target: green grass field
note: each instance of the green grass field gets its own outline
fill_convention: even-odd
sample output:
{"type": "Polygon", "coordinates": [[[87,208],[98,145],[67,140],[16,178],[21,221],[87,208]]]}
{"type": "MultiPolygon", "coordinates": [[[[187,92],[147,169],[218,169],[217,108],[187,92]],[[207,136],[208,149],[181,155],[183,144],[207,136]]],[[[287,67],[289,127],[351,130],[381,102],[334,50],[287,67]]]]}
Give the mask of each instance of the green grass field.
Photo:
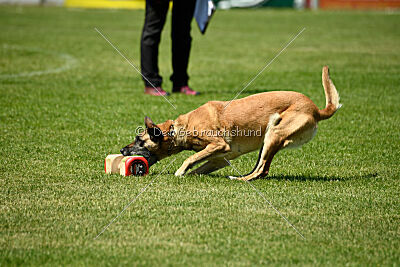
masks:
{"type": "MultiPolygon", "coordinates": [[[[134,64],[139,65],[139,40],[144,17],[143,11],[120,11],[0,6],[0,265],[262,265],[383,265],[398,266],[400,262],[400,111],[400,12],[298,12],[290,10],[234,10],[217,12],[205,36],[201,36],[193,22],[193,46],[190,65],[191,86],[204,94],[197,97],[173,95],[168,98],[178,109],[173,109],[164,99],[144,95],[140,75],[93,29],[98,27],[134,64]],[[333,118],[320,123],[317,136],[301,149],[282,151],[274,158],[269,178],[251,182],[304,235],[305,241],[246,183],[224,178],[238,173],[229,166],[211,175],[176,178],[173,174],[190,152],[184,152],[153,165],[149,176],[137,178],[104,174],[103,164],[106,154],[114,153],[134,139],[136,127],[142,126],[145,114],[158,123],[187,112],[210,100],[230,100],[305,26],[304,32],[239,96],[274,90],[294,90],[306,94],[321,108],[326,104],[321,81],[321,67],[327,63],[331,69],[331,76],[341,96],[342,108],[333,118]],[[154,182],[101,236],[95,237],[154,178],[154,182]]],[[[164,88],[170,92],[170,24],[168,20],[160,49],[160,68],[165,80],[164,88]]],[[[231,162],[243,174],[252,169],[257,157],[255,151],[231,162]]]]}

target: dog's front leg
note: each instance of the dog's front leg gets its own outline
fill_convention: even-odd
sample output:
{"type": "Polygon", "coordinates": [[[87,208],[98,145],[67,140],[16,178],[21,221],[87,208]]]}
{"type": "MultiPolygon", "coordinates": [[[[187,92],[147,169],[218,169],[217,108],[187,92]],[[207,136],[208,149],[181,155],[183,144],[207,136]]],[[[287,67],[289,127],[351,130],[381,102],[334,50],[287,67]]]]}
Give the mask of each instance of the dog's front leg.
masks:
{"type": "Polygon", "coordinates": [[[221,143],[211,143],[206,146],[206,148],[191,156],[189,158],[185,160],[181,167],[175,172],[175,176],[182,176],[191,168],[197,164],[214,156],[218,153],[223,153],[229,151],[230,148],[229,145],[224,142],[219,142],[221,143]]]}
{"type": "Polygon", "coordinates": [[[205,163],[201,166],[194,170],[189,173],[189,175],[194,174],[208,174],[215,171],[220,169],[229,165],[227,161],[224,159],[212,159],[205,163]]]}

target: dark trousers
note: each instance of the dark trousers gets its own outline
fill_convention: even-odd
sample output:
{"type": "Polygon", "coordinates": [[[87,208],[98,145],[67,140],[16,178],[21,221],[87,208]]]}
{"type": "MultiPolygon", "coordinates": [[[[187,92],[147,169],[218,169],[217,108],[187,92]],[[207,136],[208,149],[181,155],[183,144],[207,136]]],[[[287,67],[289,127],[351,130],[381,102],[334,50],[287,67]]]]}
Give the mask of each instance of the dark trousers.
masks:
{"type": "MultiPolygon", "coordinates": [[[[146,86],[161,86],[162,82],[162,78],[159,73],[158,62],[158,56],[161,33],[164,26],[169,6],[169,0],[146,0],[145,22],[142,33],[141,42],[141,69],[142,73],[151,83],[143,79],[146,86]]],[[[190,34],[191,28],[191,23],[193,16],[196,0],[173,0],[171,33],[172,45],[172,63],[173,73],[170,78],[173,83],[173,88],[175,89],[188,84],[189,77],[187,71],[192,39],[190,34]]]]}

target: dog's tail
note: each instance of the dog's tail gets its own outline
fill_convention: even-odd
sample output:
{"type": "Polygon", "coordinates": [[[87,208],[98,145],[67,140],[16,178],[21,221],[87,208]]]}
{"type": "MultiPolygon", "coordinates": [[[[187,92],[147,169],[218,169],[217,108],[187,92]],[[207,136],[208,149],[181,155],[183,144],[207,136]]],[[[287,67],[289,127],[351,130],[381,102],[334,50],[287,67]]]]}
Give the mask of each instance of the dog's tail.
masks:
{"type": "Polygon", "coordinates": [[[326,106],[323,110],[319,110],[319,120],[324,120],[329,118],[334,115],[335,112],[342,106],[339,102],[340,98],[335,86],[330,78],[329,74],[329,70],[328,66],[324,66],[322,72],[322,81],[325,92],[326,100],[326,106]]]}

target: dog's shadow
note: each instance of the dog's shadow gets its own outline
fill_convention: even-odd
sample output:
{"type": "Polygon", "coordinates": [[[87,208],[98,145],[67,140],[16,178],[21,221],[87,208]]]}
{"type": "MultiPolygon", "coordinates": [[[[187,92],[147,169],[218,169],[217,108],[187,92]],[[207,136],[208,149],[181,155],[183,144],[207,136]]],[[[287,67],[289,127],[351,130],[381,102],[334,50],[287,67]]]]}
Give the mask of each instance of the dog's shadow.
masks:
{"type": "MultiPolygon", "coordinates": [[[[319,181],[324,182],[337,181],[341,182],[362,179],[370,179],[375,178],[379,175],[376,171],[375,173],[367,173],[358,175],[348,176],[339,176],[335,175],[331,176],[315,175],[309,174],[311,175],[278,175],[280,174],[268,175],[263,178],[258,178],[250,181],[256,181],[254,180],[261,181],[275,180],[279,181],[281,180],[292,181],[319,181]]],[[[183,177],[190,179],[190,177],[197,179],[201,176],[205,178],[207,177],[211,178],[220,179],[230,179],[229,175],[216,173],[212,173],[208,174],[188,174],[183,177]]],[[[174,175],[174,172],[166,172],[170,175],[174,175]]],[[[152,175],[159,175],[162,171],[160,173],[156,172],[152,175]]]]}
{"type": "Polygon", "coordinates": [[[346,181],[360,179],[369,179],[377,177],[379,175],[376,173],[371,173],[369,174],[360,175],[354,176],[323,176],[305,175],[307,176],[301,175],[273,175],[265,178],[275,180],[301,181],[346,181]]]}
{"type": "MultiPolygon", "coordinates": [[[[367,174],[354,176],[330,176],[300,175],[273,175],[267,176],[263,178],[257,179],[252,180],[252,181],[256,180],[258,181],[277,180],[298,181],[319,181],[323,182],[336,181],[340,181],[340,182],[359,179],[369,179],[374,178],[378,176],[378,173],[371,173],[367,174]]],[[[207,177],[221,178],[221,175],[215,174],[208,174],[207,177]]],[[[226,179],[229,179],[228,176],[222,176],[226,179]]]]}

